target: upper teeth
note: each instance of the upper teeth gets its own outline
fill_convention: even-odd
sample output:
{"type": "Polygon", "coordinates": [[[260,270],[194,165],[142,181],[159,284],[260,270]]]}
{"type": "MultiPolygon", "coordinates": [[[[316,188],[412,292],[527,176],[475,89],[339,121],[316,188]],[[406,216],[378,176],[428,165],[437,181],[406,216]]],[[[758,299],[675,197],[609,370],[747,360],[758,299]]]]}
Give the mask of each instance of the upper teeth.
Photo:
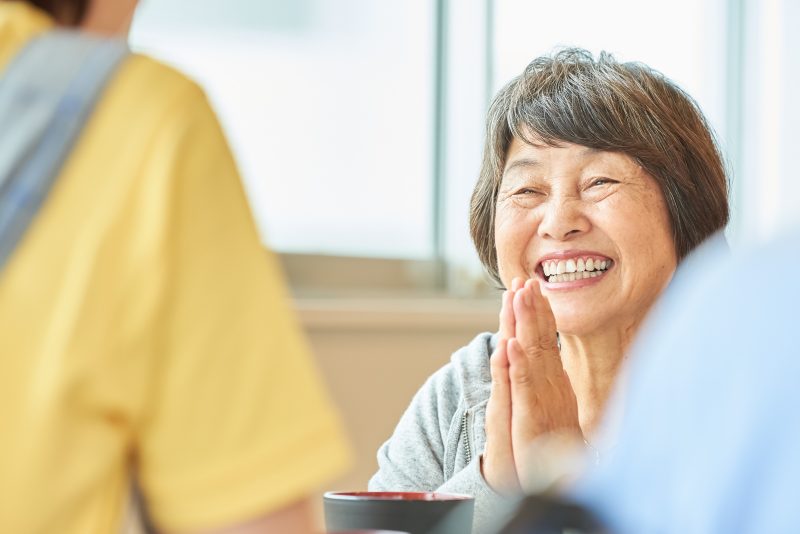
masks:
{"type": "Polygon", "coordinates": [[[606,260],[594,258],[571,258],[566,260],[545,260],[542,264],[545,276],[558,275],[570,273],[589,271],[597,271],[606,270],[611,264],[611,260],[606,260]]]}

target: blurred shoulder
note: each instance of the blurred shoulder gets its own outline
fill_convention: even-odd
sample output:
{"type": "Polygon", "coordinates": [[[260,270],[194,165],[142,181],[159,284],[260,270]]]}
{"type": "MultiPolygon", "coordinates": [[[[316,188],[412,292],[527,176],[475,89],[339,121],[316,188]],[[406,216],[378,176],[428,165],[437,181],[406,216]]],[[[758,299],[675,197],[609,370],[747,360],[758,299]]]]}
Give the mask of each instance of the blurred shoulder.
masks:
{"type": "Polygon", "coordinates": [[[91,136],[95,145],[126,146],[126,151],[158,157],[157,152],[167,155],[165,162],[175,156],[175,151],[192,144],[201,143],[209,154],[217,154],[226,147],[224,135],[216,115],[202,88],[188,76],[173,67],[142,54],[131,54],[120,66],[114,77],[110,81],[95,108],[92,122],[87,129],[87,137],[91,136]]]}
{"type": "Polygon", "coordinates": [[[187,110],[201,111],[211,110],[204,90],[190,77],[173,67],[148,56],[140,54],[131,54],[121,66],[116,76],[108,87],[107,98],[115,103],[120,108],[129,110],[134,108],[139,114],[151,111],[170,114],[187,110]]]}

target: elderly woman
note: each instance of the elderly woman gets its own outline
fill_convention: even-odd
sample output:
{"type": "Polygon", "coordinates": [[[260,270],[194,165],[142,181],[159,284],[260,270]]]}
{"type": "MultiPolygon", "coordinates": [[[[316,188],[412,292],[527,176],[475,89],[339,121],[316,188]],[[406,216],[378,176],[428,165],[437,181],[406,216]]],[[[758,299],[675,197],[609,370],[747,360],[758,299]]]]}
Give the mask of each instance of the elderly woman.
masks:
{"type": "Polygon", "coordinates": [[[605,53],[596,58],[577,48],[538,58],[498,93],[489,111],[484,159],[471,204],[471,233],[481,259],[491,276],[504,287],[498,334],[481,333],[426,382],[378,454],[379,470],[370,481],[371,490],[404,490],[466,493],[476,496],[475,532],[482,532],[499,496],[518,492],[539,459],[530,445],[540,437],[552,433],[567,434],[596,454],[591,440],[627,350],[648,312],[669,282],[681,260],[705,239],[725,226],[728,219],[727,182],[721,157],[709,127],[696,103],[670,80],[641,63],[619,63],[605,53]]]}

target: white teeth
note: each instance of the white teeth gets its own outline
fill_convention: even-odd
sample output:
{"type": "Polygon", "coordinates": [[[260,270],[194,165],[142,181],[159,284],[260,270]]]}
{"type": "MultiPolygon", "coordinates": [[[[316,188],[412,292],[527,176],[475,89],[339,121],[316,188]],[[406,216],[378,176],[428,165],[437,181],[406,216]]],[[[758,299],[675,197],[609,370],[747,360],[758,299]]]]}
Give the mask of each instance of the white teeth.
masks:
{"type": "MultiPolygon", "coordinates": [[[[552,284],[554,283],[573,282],[577,280],[583,280],[587,278],[596,278],[605,274],[603,271],[579,271],[572,273],[562,273],[560,274],[551,272],[547,277],[547,281],[552,284]]],[[[600,269],[602,261],[597,263],[597,268],[600,269]]],[[[609,265],[612,262],[608,262],[609,265]]]]}
{"type": "Polygon", "coordinates": [[[548,278],[548,283],[560,283],[569,282],[601,276],[603,274],[600,272],[595,272],[583,271],[585,272],[567,273],[550,275],[548,278]]]}
{"type": "Polygon", "coordinates": [[[565,260],[551,260],[543,261],[541,265],[546,279],[552,283],[565,282],[584,279],[601,275],[606,269],[610,268],[612,261],[589,258],[572,258],[565,260]]]}

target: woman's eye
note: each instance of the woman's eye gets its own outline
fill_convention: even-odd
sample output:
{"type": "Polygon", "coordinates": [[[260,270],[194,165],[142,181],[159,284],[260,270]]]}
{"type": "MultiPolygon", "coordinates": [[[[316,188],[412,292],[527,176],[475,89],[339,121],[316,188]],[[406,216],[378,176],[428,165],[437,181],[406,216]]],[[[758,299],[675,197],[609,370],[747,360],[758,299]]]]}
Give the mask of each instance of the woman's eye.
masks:
{"type": "Polygon", "coordinates": [[[616,183],[616,181],[606,178],[600,178],[593,180],[590,185],[590,187],[593,187],[607,185],[614,183],[616,183]]]}
{"type": "Polygon", "coordinates": [[[529,195],[538,194],[538,191],[534,189],[528,188],[523,188],[514,193],[517,195],[529,195]]]}

